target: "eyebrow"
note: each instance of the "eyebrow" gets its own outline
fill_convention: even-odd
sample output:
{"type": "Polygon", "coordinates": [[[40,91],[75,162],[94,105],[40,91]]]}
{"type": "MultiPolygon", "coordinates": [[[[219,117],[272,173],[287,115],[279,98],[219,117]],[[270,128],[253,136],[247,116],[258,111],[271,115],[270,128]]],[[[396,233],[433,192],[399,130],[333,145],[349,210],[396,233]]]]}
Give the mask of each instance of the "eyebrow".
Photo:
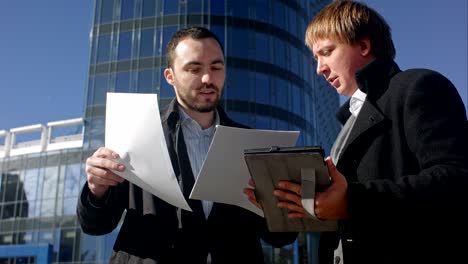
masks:
{"type": "MultiPolygon", "coordinates": [[[[194,65],[199,66],[203,64],[198,61],[191,61],[187,62],[184,66],[185,67],[194,65]]],[[[213,61],[209,64],[211,65],[216,64],[220,64],[224,65],[224,60],[220,59],[218,59],[213,61]]]]}

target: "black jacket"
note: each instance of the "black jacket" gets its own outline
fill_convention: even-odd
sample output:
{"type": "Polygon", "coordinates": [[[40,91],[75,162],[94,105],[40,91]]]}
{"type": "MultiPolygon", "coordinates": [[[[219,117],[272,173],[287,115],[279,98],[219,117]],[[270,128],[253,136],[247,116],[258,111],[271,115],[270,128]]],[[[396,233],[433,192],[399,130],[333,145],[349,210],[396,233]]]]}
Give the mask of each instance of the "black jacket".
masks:
{"type": "MultiPolygon", "coordinates": [[[[211,252],[212,263],[264,263],[260,239],[278,247],[292,243],[296,239],[297,233],[269,233],[264,219],[249,211],[239,207],[225,204],[214,203],[210,215],[206,221],[202,208],[201,201],[188,198],[194,182],[193,176],[180,125],[180,121],[177,102],[173,100],[161,116],[163,128],[173,168],[177,176],[184,195],[193,211],[193,212],[178,209],[141,189],[127,181],[110,190],[107,202],[98,208],[91,206],[88,201],[89,188],[85,185],[78,203],[77,213],[79,221],[84,232],[93,235],[102,235],[110,232],[116,228],[124,210],[126,210],[124,221],[114,246],[114,251],[111,258],[111,263],[132,263],[144,260],[148,263],[206,263],[207,253],[211,252]]],[[[221,125],[239,127],[246,127],[229,119],[219,106],[218,111],[221,125]]]]}
{"type": "MultiPolygon", "coordinates": [[[[367,96],[336,167],[348,180],[348,205],[351,219],[340,223],[340,235],[343,245],[344,263],[349,264],[360,263],[466,263],[462,249],[467,250],[468,208],[466,201],[468,190],[468,126],[464,105],[454,86],[445,77],[433,71],[421,69],[414,69],[401,72],[397,65],[391,60],[376,59],[357,73],[356,77],[360,88],[367,96]]],[[[342,123],[350,116],[348,102],[340,110],[337,115],[342,123]]]]}

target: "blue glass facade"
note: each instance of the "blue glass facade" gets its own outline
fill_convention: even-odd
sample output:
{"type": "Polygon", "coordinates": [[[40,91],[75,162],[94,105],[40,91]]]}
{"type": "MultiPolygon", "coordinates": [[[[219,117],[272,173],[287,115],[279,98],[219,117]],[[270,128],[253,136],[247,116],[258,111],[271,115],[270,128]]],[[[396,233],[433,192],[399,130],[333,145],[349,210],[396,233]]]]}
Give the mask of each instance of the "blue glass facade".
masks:
{"type": "Polygon", "coordinates": [[[305,47],[303,37],[307,25],[315,13],[329,1],[270,1],[266,0],[246,1],[224,0],[192,0],[188,1],[160,0],[97,0],[95,7],[95,13],[91,41],[91,54],[89,72],[89,79],[86,102],[86,120],[91,124],[85,134],[85,148],[94,149],[103,144],[103,137],[105,98],[106,92],[122,92],[159,93],[163,105],[175,95],[172,87],[165,82],[163,75],[165,64],[164,54],[166,44],[176,30],[192,25],[201,25],[209,28],[217,34],[225,48],[227,67],[227,75],[222,103],[225,109],[234,119],[252,127],[260,129],[301,130],[299,145],[322,145],[328,151],[339,128],[337,122],[328,118],[339,105],[339,97],[322,80],[315,75],[314,61],[309,50],[305,47]]]}

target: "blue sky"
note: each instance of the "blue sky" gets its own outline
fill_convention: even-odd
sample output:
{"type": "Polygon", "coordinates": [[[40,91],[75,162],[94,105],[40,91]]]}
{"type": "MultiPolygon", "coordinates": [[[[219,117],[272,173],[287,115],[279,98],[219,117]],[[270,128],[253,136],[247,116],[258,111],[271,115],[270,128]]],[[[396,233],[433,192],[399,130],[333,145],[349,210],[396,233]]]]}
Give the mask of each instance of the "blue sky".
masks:
{"type": "MultiPolygon", "coordinates": [[[[0,1],[0,32],[1,36],[0,47],[0,130],[22,126],[79,117],[83,116],[85,91],[89,58],[89,36],[91,29],[94,0],[77,0],[73,1],[53,0],[44,1],[30,0],[16,0],[14,1],[0,1]]],[[[467,36],[467,18],[468,8],[466,0],[366,0],[365,2],[382,14],[393,29],[393,36],[397,51],[396,61],[402,69],[413,68],[429,68],[441,72],[453,82],[458,89],[466,106],[468,101],[467,88],[468,71],[467,66],[468,49],[467,36]]]]}

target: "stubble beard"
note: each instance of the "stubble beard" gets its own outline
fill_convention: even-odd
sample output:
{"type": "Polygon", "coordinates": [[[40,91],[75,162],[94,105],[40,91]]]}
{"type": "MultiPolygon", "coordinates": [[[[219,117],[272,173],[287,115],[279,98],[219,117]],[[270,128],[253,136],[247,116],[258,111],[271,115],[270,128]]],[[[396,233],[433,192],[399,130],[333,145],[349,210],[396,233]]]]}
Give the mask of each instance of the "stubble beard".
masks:
{"type": "MultiPolygon", "coordinates": [[[[214,101],[209,103],[210,104],[205,104],[205,102],[199,102],[198,104],[195,97],[190,97],[190,95],[186,96],[180,96],[181,101],[191,110],[202,113],[206,113],[211,112],[215,110],[219,102],[219,97],[217,97],[214,101]]],[[[213,85],[208,85],[207,88],[211,88],[219,92],[219,88],[213,85]]],[[[205,87],[201,87],[196,90],[200,90],[204,88],[205,87]]]]}

